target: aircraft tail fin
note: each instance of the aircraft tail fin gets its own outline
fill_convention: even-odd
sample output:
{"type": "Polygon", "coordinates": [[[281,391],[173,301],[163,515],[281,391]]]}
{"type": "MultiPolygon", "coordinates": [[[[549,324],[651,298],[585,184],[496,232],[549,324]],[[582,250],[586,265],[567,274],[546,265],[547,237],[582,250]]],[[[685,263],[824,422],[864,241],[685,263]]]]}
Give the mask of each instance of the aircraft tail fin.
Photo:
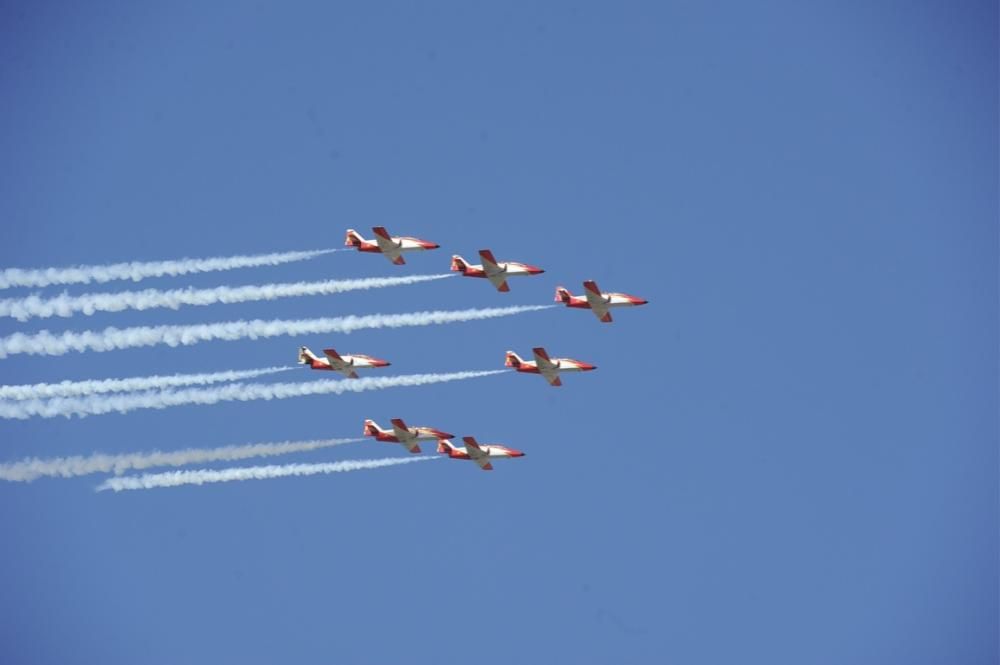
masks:
{"type": "Polygon", "coordinates": [[[515,352],[511,351],[507,351],[505,358],[505,366],[510,367],[516,368],[520,367],[523,361],[515,352]]]}
{"type": "Polygon", "coordinates": [[[374,436],[378,433],[380,429],[378,425],[372,420],[366,419],[364,422],[364,436],[374,436]]]}
{"type": "Polygon", "coordinates": [[[353,229],[347,229],[346,234],[345,242],[345,246],[354,247],[359,247],[364,241],[364,239],[358,232],[353,229]]]}
{"type": "Polygon", "coordinates": [[[452,256],[451,267],[451,271],[455,271],[465,273],[468,269],[469,265],[461,256],[456,254],[452,256]]]}
{"type": "Polygon", "coordinates": [[[298,358],[298,364],[304,364],[311,365],[313,361],[318,360],[317,356],[314,355],[309,348],[305,346],[301,346],[299,351],[298,358]]]}
{"type": "Polygon", "coordinates": [[[554,302],[561,302],[565,303],[569,302],[572,297],[571,292],[567,289],[561,286],[557,286],[555,291],[555,295],[554,302]]]}
{"type": "Polygon", "coordinates": [[[453,449],[452,444],[446,439],[438,439],[437,448],[437,452],[450,455],[453,449]]]}

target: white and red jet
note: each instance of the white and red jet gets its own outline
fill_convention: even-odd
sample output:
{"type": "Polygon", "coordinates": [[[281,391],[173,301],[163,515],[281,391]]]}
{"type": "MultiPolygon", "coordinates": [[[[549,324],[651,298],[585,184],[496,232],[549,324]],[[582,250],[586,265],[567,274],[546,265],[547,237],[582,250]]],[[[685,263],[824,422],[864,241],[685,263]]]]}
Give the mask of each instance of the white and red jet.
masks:
{"type": "Polygon", "coordinates": [[[315,370],[324,370],[339,371],[349,378],[356,379],[358,375],[355,370],[360,368],[383,367],[391,365],[388,361],[361,354],[346,355],[340,355],[333,349],[323,349],[325,358],[319,358],[303,345],[299,352],[299,363],[308,365],[315,370]]]}
{"type": "Polygon", "coordinates": [[[568,358],[550,358],[544,348],[540,347],[533,347],[534,361],[525,361],[512,351],[506,351],[505,366],[513,368],[520,372],[540,374],[553,386],[562,386],[559,376],[560,372],[574,372],[595,370],[596,366],[588,363],[568,358]]]}
{"type": "Polygon", "coordinates": [[[612,322],[612,318],[608,310],[614,307],[627,307],[645,305],[648,301],[638,297],[622,293],[601,292],[595,281],[588,280],[583,282],[585,296],[574,296],[566,289],[560,286],[556,288],[555,301],[565,303],[567,307],[589,309],[603,322],[612,322]]]}
{"type": "Polygon", "coordinates": [[[365,420],[364,436],[373,436],[376,440],[381,442],[400,443],[412,453],[421,453],[418,441],[443,440],[454,438],[454,435],[429,427],[408,427],[403,420],[397,418],[391,420],[392,430],[385,430],[372,420],[365,420]]]}
{"type": "Polygon", "coordinates": [[[493,470],[491,459],[503,458],[522,457],[525,453],[497,444],[480,445],[472,436],[463,437],[464,447],[458,447],[445,439],[439,439],[437,449],[438,453],[447,454],[451,459],[470,460],[475,461],[481,469],[489,471],[493,470]]]}
{"type": "Polygon", "coordinates": [[[530,276],[544,273],[543,269],[527,264],[515,262],[497,262],[490,250],[485,249],[478,252],[483,264],[477,265],[470,264],[457,254],[452,256],[451,271],[460,271],[463,276],[470,277],[485,278],[489,280],[499,292],[508,292],[510,288],[506,281],[508,277],[519,276],[530,276]]]}
{"type": "Polygon", "coordinates": [[[398,236],[390,236],[384,227],[379,226],[372,229],[375,237],[370,241],[363,238],[359,233],[352,229],[346,231],[345,245],[357,248],[361,252],[383,253],[392,263],[398,265],[405,264],[401,252],[429,250],[439,248],[439,244],[412,237],[398,236]]]}

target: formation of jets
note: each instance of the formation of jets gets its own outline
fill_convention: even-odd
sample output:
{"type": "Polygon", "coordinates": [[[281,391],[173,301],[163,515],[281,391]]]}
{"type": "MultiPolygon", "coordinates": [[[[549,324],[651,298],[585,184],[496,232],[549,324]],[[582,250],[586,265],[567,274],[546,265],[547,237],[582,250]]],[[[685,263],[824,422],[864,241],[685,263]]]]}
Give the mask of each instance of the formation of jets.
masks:
{"type": "Polygon", "coordinates": [[[500,444],[480,444],[471,436],[463,437],[464,447],[455,446],[449,441],[456,436],[427,426],[408,427],[402,419],[395,418],[390,421],[393,429],[388,430],[381,428],[375,421],[368,419],[364,421],[364,435],[373,437],[378,441],[402,444],[410,453],[422,453],[418,442],[437,440],[437,453],[447,454],[450,459],[473,460],[484,470],[493,470],[491,459],[523,457],[525,453],[500,444]]]}
{"type": "MultiPolygon", "coordinates": [[[[399,443],[411,453],[421,453],[420,441],[437,441],[437,453],[447,455],[450,459],[473,460],[482,470],[493,470],[492,461],[497,459],[522,457],[525,453],[500,444],[479,444],[473,436],[462,437],[464,447],[452,444],[453,435],[438,429],[424,426],[410,427],[400,418],[391,419],[391,429],[384,429],[371,419],[364,421],[364,434],[380,442],[399,443]]],[[[498,292],[510,292],[509,277],[542,275],[543,269],[532,265],[511,261],[498,261],[489,249],[479,250],[480,264],[471,264],[457,254],[452,256],[451,269],[463,276],[488,279],[498,292]]],[[[645,305],[648,300],[624,293],[602,292],[593,280],[583,281],[583,295],[577,296],[562,286],[556,287],[555,300],[571,308],[590,309],[601,322],[613,322],[609,309],[645,305]]],[[[372,227],[374,238],[368,241],[353,229],[347,229],[345,244],[361,252],[380,253],[396,265],[406,264],[402,254],[406,252],[431,250],[441,247],[436,243],[409,236],[391,236],[384,226],[372,227]]],[[[560,374],[567,372],[583,372],[597,369],[593,364],[569,358],[551,358],[543,347],[534,347],[532,361],[524,360],[514,351],[506,351],[504,365],[522,373],[539,374],[552,386],[562,386],[560,374]]],[[[333,349],[324,349],[321,359],[303,345],[299,352],[299,364],[308,365],[311,369],[337,371],[352,379],[358,378],[357,369],[390,366],[388,361],[361,354],[339,354],[333,349]]]]}

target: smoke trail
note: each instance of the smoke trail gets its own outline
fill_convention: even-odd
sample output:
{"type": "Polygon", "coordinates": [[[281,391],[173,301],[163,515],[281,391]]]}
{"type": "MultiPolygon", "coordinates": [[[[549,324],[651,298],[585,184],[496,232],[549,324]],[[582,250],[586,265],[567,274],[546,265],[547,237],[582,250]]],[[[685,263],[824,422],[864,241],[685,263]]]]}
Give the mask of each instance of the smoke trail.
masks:
{"type": "Polygon", "coordinates": [[[250,267],[271,266],[306,260],[339,251],[341,249],[321,249],[256,255],[158,261],[144,262],[126,262],[114,264],[69,267],[63,268],[26,269],[12,268],[0,270],[0,289],[15,287],[43,287],[55,284],[61,285],[91,283],[102,283],[117,280],[127,280],[138,281],[146,278],[228,270],[250,267]]]}
{"type": "Polygon", "coordinates": [[[301,335],[327,333],[347,333],[364,329],[421,326],[487,319],[554,308],[554,304],[442,311],[429,311],[400,314],[383,314],[295,320],[257,320],[203,324],[150,326],[123,328],[109,327],[99,331],[66,332],[56,335],[47,330],[32,334],[17,333],[0,339],[0,359],[15,354],[50,355],[62,355],[71,351],[106,351],[163,344],[171,346],[191,345],[206,341],[219,340],[255,339],[286,335],[301,335]]]}
{"type": "Polygon", "coordinates": [[[131,477],[110,478],[97,487],[97,491],[112,490],[116,491],[146,489],[249,480],[256,480],[344,472],[385,467],[439,459],[439,457],[424,456],[420,457],[390,458],[342,461],[333,463],[276,465],[234,468],[215,470],[206,469],[168,472],[131,477]]]}
{"type": "Polygon", "coordinates": [[[139,310],[158,308],[176,309],[185,305],[205,306],[222,303],[226,304],[315,295],[328,295],[346,292],[420,283],[452,277],[457,273],[367,278],[313,282],[281,283],[233,287],[227,286],[203,289],[183,289],[165,290],[151,289],[113,293],[95,293],[72,296],[66,293],[50,298],[33,295],[22,298],[0,300],[0,316],[14,317],[22,322],[34,317],[45,318],[54,316],[69,317],[79,312],[89,316],[97,312],[116,312],[128,309],[139,310]]]}
{"type": "Polygon", "coordinates": [[[510,372],[505,369],[448,373],[404,375],[389,377],[370,377],[354,380],[333,380],[325,379],[300,383],[249,384],[239,383],[213,387],[151,392],[88,396],[73,398],[56,398],[49,400],[28,400],[13,402],[0,402],[0,419],[23,419],[35,416],[43,417],[100,415],[113,412],[124,413],[140,409],[163,409],[176,406],[196,404],[209,405],[225,401],[245,401],[283,399],[320,394],[342,394],[346,392],[362,392],[396,387],[419,386],[488,376],[510,372]]]}
{"type": "Polygon", "coordinates": [[[0,385],[0,399],[22,400],[66,397],[113,392],[125,392],[178,387],[238,381],[297,369],[291,366],[266,368],[191,374],[157,375],[116,379],[69,381],[20,385],[0,385]]]}
{"type": "Polygon", "coordinates": [[[89,456],[77,456],[48,459],[29,458],[15,463],[0,464],[0,480],[28,482],[43,476],[60,477],[72,477],[104,472],[119,475],[128,470],[137,470],[161,466],[177,466],[218,461],[234,461],[256,457],[274,456],[299,452],[311,451],[348,443],[363,441],[365,439],[330,439],[298,442],[266,443],[228,446],[211,449],[189,449],[167,452],[157,451],[116,455],[95,453],[89,456]]]}

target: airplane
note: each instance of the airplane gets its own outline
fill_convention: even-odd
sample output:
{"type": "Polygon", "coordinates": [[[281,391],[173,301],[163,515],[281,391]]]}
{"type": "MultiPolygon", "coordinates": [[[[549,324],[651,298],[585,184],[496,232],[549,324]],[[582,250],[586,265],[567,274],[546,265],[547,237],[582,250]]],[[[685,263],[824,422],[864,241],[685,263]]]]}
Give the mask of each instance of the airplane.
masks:
{"type": "Polygon", "coordinates": [[[299,350],[298,363],[308,365],[315,370],[326,370],[339,371],[349,378],[355,379],[359,377],[354,369],[373,367],[384,367],[392,364],[387,361],[360,354],[346,355],[340,355],[333,349],[324,349],[323,352],[326,358],[319,358],[304,345],[299,350]]]}
{"type": "Polygon", "coordinates": [[[515,262],[497,262],[489,248],[478,251],[483,264],[477,265],[470,264],[457,254],[452,256],[451,271],[460,271],[463,276],[470,277],[486,278],[501,292],[509,292],[509,286],[506,281],[508,277],[519,276],[529,276],[544,273],[543,269],[526,264],[515,262]]]}
{"type": "Polygon", "coordinates": [[[417,442],[436,439],[443,440],[454,438],[454,435],[429,427],[407,427],[403,420],[397,418],[390,420],[393,426],[391,430],[385,430],[372,420],[365,419],[364,436],[372,436],[378,441],[383,442],[400,443],[412,453],[420,453],[421,450],[417,442]]]}
{"type": "Polygon", "coordinates": [[[565,303],[567,307],[591,309],[601,322],[612,322],[612,318],[608,310],[613,307],[622,307],[643,305],[648,304],[647,300],[626,294],[620,293],[602,293],[596,283],[591,280],[583,281],[585,296],[575,296],[562,286],[556,287],[555,301],[565,303]]]}
{"type": "Polygon", "coordinates": [[[477,443],[474,437],[468,436],[463,437],[464,447],[457,447],[446,439],[439,439],[437,449],[438,453],[447,454],[451,459],[474,460],[482,470],[491,471],[493,468],[490,460],[497,458],[522,457],[525,453],[497,444],[482,445],[477,443]]]}
{"type": "Polygon", "coordinates": [[[393,264],[400,265],[406,264],[401,253],[409,251],[426,250],[440,248],[438,244],[412,237],[398,236],[390,236],[384,227],[379,226],[372,229],[375,235],[373,240],[366,240],[357,232],[353,229],[347,229],[345,245],[356,248],[362,252],[383,253],[393,264]]]}
{"type": "Polygon", "coordinates": [[[533,347],[534,361],[525,361],[512,351],[506,351],[505,366],[513,368],[520,372],[541,374],[552,386],[562,386],[559,376],[560,372],[590,371],[596,369],[595,365],[568,358],[560,358],[550,359],[545,349],[541,347],[533,347]]]}

